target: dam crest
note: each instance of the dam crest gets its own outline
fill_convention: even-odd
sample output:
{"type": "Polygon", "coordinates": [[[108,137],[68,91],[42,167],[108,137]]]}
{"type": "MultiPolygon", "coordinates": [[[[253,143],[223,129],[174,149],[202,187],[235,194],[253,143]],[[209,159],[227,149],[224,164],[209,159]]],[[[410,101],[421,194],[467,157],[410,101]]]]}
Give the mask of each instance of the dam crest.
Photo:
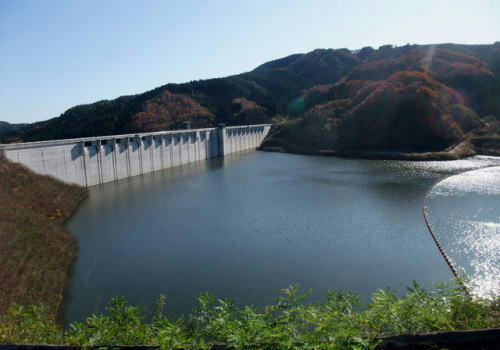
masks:
{"type": "Polygon", "coordinates": [[[271,128],[271,124],[265,124],[227,127],[222,124],[215,128],[191,129],[83,138],[0,145],[0,149],[9,160],[23,165],[40,174],[52,176],[64,182],[88,187],[186,164],[226,155],[259,147],[271,128]]]}

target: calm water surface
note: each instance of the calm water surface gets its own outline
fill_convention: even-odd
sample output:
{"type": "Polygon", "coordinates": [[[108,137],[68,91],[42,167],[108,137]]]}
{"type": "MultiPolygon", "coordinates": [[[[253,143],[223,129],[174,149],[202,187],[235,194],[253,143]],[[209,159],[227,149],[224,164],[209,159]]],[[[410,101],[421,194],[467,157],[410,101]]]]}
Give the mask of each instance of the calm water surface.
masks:
{"type": "MultiPolygon", "coordinates": [[[[312,300],[321,299],[328,289],[347,289],[367,297],[377,289],[389,287],[402,290],[416,280],[426,285],[451,279],[452,275],[429,235],[422,219],[421,206],[423,195],[432,184],[451,175],[500,163],[500,158],[483,157],[449,162],[407,162],[354,160],[273,153],[252,152],[222,159],[215,159],[92,188],[89,195],[69,224],[69,229],[79,239],[79,255],[75,266],[65,314],[65,321],[82,320],[93,312],[101,312],[111,297],[121,294],[131,301],[149,305],[161,294],[167,294],[167,314],[174,317],[189,313],[196,305],[196,298],[204,291],[209,291],[222,298],[236,298],[239,304],[262,305],[273,301],[281,288],[298,283],[303,287],[313,289],[312,300]]],[[[498,234],[498,194],[484,205],[484,210],[497,210],[486,222],[496,225],[493,234],[498,234]]],[[[484,196],[466,193],[468,208],[483,203],[484,196]]],[[[443,234],[455,230],[448,221],[440,224],[443,234]]],[[[436,211],[452,208],[448,205],[435,206],[436,211]]],[[[457,244],[458,253],[469,240],[457,244]]]]}

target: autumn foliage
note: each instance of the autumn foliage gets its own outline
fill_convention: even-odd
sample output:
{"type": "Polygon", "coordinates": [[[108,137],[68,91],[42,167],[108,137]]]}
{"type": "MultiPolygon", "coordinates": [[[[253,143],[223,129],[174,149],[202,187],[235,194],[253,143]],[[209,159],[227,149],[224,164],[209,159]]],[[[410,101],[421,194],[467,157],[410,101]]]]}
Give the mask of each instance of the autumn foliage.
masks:
{"type": "Polygon", "coordinates": [[[238,125],[253,124],[257,124],[266,123],[269,119],[268,111],[263,107],[252,101],[244,97],[239,97],[232,100],[232,110],[233,112],[228,121],[231,124],[238,125]]]}
{"type": "Polygon", "coordinates": [[[451,146],[471,133],[483,136],[499,134],[500,105],[500,47],[497,43],[492,45],[463,45],[449,44],[427,45],[382,46],[377,49],[367,47],[353,51],[345,49],[317,49],[305,54],[295,54],[262,64],[252,71],[223,78],[196,80],[181,84],[167,84],[143,93],[71,108],[59,117],[26,126],[16,131],[0,133],[0,142],[27,141],[131,133],[183,128],[188,120],[192,127],[212,127],[220,123],[236,125],[284,121],[289,130],[279,135],[274,130],[270,136],[307,149],[333,149],[410,150],[414,151],[443,149],[451,146]]]}
{"type": "Polygon", "coordinates": [[[157,96],[143,103],[142,111],[133,115],[131,119],[131,130],[139,132],[144,131],[159,131],[171,129],[179,129],[184,127],[184,122],[189,121],[192,127],[197,128],[208,127],[214,125],[215,115],[207,109],[191,98],[179,94],[175,94],[168,91],[164,91],[157,96]]]}
{"type": "Polygon", "coordinates": [[[467,131],[481,126],[481,122],[474,112],[462,104],[462,98],[456,91],[437,81],[426,73],[403,71],[389,76],[387,80],[379,82],[377,86],[361,103],[351,106],[350,115],[343,124],[340,142],[340,147],[352,149],[363,149],[413,151],[419,151],[440,150],[459,140],[467,131]]]}
{"type": "Polygon", "coordinates": [[[395,58],[375,61],[367,63],[354,67],[348,76],[348,79],[375,80],[382,80],[399,71],[418,71],[427,73],[438,80],[453,87],[465,90],[475,90],[492,78],[493,74],[482,60],[466,54],[431,46],[426,49],[416,49],[403,56],[395,58]]]}

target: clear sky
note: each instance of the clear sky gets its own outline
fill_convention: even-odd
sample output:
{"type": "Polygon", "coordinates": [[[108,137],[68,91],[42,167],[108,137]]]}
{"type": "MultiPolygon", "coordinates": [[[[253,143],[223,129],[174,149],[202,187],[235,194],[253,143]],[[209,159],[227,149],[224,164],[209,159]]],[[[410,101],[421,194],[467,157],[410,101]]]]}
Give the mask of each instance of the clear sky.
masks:
{"type": "Polygon", "coordinates": [[[12,122],[32,122],[58,116],[68,108],[77,105],[145,91],[169,82],[183,82],[196,79],[225,76],[250,70],[264,62],[294,53],[307,52],[316,48],[343,48],[356,49],[366,46],[377,47],[384,44],[403,45],[407,43],[423,44],[448,42],[463,43],[492,43],[500,40],[500,0],[465,0],[396,1],[376,0],[363,1],[309,0],[299,1],[287,0],[178,0],[0,0],[0,120],[12,122]]]}

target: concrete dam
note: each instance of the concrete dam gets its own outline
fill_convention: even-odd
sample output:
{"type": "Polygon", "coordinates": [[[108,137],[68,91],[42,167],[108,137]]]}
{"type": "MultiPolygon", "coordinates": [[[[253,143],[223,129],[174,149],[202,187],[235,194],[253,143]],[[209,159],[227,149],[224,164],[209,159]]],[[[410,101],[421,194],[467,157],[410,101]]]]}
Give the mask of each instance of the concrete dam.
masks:
{"type": "Polygon", "coordinates": [[[192,129],[96,137],[0,145],[0,149],[9,160],[22,164],[40,174],[52,176],[64,182],[88,187],[177,166],[216,157],[220,157],[237,152],[257,148],[271,129],[271,124],[262,124],[258,125],[238,126],[227,127],[220,125],[216,128],[192,129]]]}

